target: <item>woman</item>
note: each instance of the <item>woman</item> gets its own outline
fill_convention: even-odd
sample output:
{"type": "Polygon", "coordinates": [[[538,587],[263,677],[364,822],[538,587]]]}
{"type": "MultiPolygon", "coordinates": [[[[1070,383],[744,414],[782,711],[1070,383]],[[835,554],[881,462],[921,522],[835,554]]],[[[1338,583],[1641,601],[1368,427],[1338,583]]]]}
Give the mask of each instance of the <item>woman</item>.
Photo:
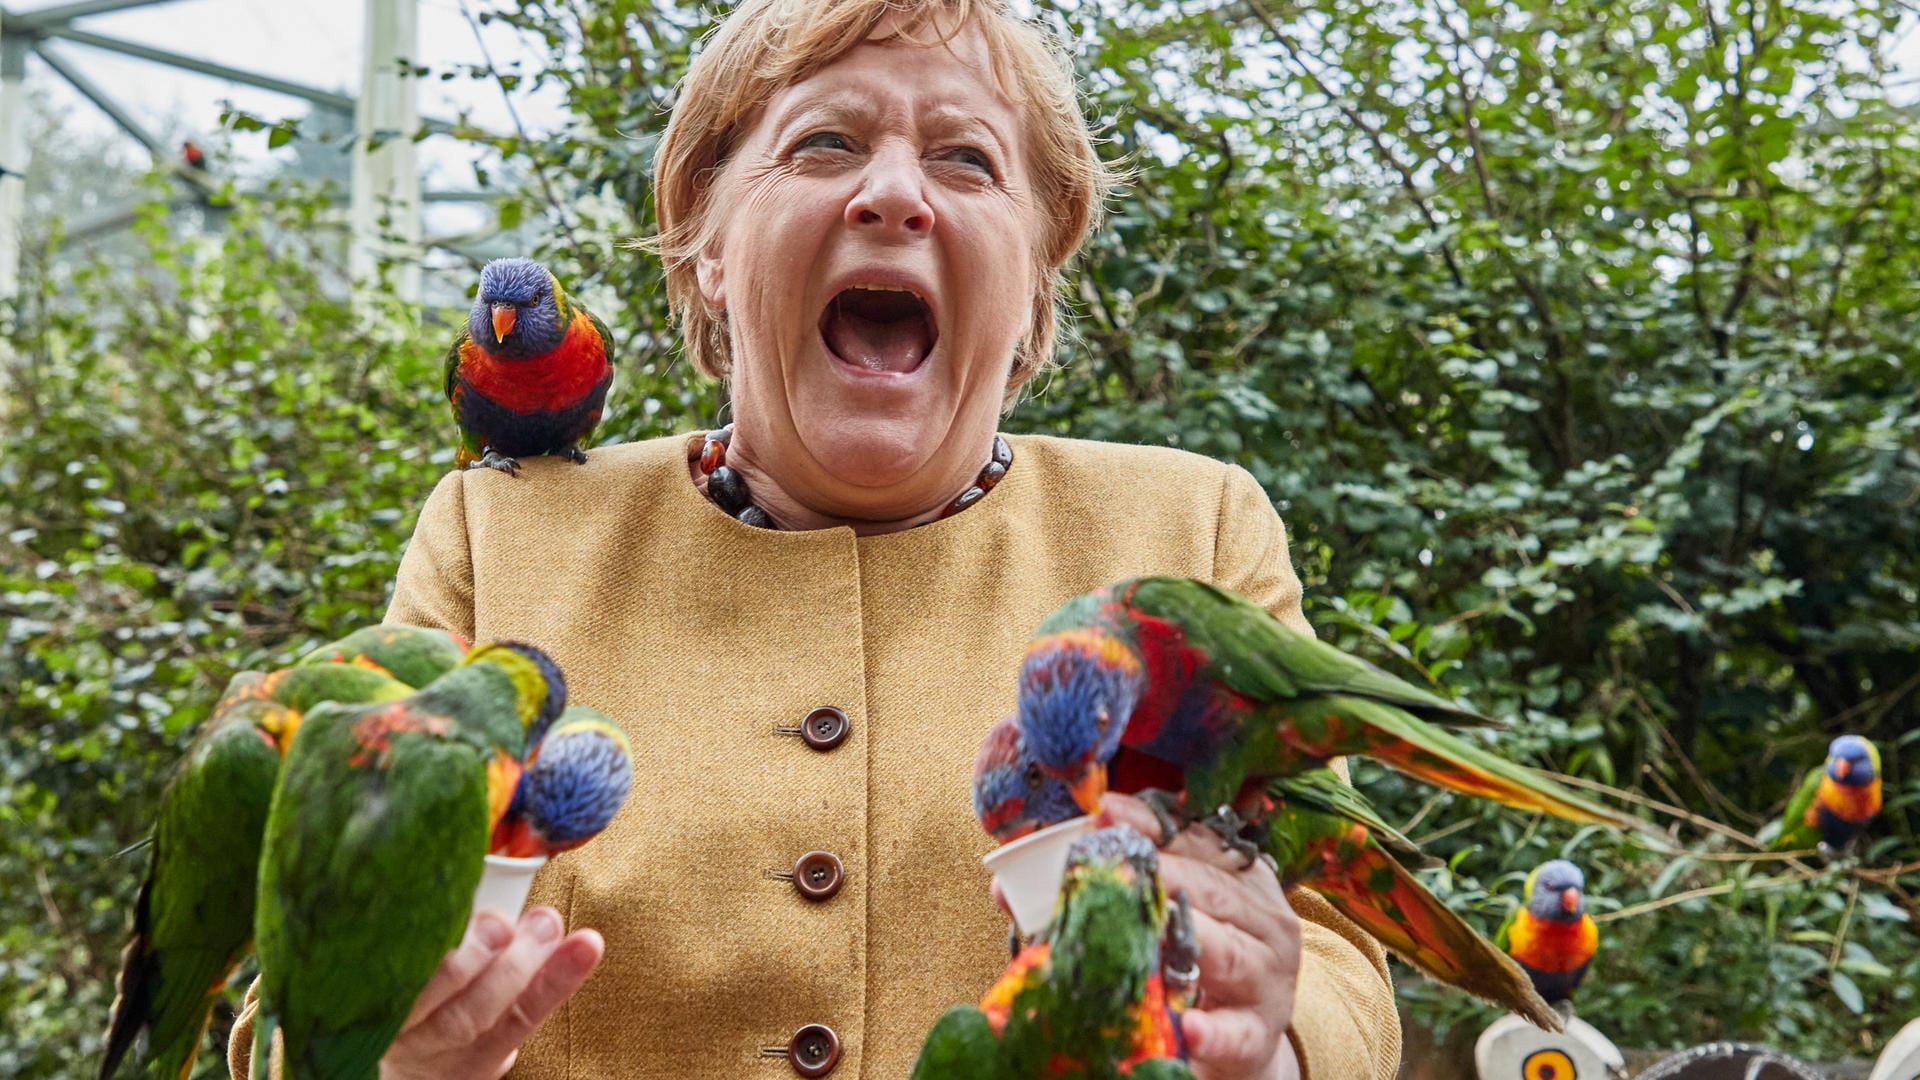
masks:
{"type": "MultiPolygon", "coordinates": [[[[431,496],[405,558],[388,618],[543,646],[566,670],[572,698],[614,715],[632,732],[639,774],[633,799],[606,834],[544,870],[517,927],[483,915],[443,967],[385,1061],[387,1077],[494,1077],[518,1060],[519,1075],[615,1077],[906,1076],[926,1030],[947,1005],[978,998],[1004,962],[1004,926],[977,861],[990,844],[971,819],[967,779],[980,735],[1011,707],[1022,646],[1040,618],[1068,596],[1132,574],[1200,576],[1246,594],[1306,630],[1281,522],[1246,472],[1175,451],[995,435],[1003,405],[1052,355],[1058,274],[1087,233],[1107,187],[1060,54],[995,0],[748,0],[718,30],[688,76],[657,163],[660,249],[693,360],[731,385],[731,431],[596,449],[585,466],[538,458],[517,478],[484,470],[447,476],[431,496]]],[[[1202,834],[1177,837],[1163,862],[1167,886],[1187,889],[1201,917],[1203,1008],[1185,1017],[1196,1073],[1203,1078],[1391,1077],[1400,1038],[1381,952],[1309,895],[1286,897],[1265,865],[1245,870],[1202,834]]],[[[1107,815],[1156,834],[1141,804],[1114,796],[1107,815]]],[[[239,1076],[250,1024],[234,1036],[239,1076]]]]}

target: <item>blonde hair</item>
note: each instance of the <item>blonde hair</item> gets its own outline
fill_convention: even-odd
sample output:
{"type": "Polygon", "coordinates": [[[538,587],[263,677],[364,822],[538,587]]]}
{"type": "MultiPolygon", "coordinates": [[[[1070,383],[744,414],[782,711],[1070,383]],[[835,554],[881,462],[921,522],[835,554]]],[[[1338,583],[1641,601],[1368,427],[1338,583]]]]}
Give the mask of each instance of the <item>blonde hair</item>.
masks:
{"type": "Polygon", "coordinates": [[[1051,364],[1060,323],[1056,305],[1063,269],[1095,226],[1119,174],[1100,159],[1079,105],[1070,56],[1044,29],[1011,13],[1005,0],[744,0],[713,32],[684,78],[654,165],[658,235],[637,245],[662,256],[670,310],[683,326],[684,345],[695,366],[712,377],[725,379],[731,370],[731,348],[723,315],[707,308],[697,283],[696,259],[717,237],[721,221],[712,204],[715,183],[747,128],[776,94],[825,68],[869,38],[888,16],[900,16],[898,37],[926,45],[943,44],[972,24],[983,33],[1000,90],[1022,110],[1042,230],[1037,242],[1032,322],[1016,350],[1007,398],[1051,364]],[[946,33],[923,40],[919,33],[937,22],[946,23],[946,33]]]}

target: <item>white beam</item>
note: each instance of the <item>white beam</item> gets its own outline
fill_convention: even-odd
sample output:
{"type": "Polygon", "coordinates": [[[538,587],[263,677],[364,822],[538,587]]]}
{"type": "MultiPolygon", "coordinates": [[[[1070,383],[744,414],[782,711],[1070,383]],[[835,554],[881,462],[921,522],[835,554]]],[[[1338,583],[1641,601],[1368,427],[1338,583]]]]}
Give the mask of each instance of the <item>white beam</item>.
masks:
{"type": "Polygon", "coordinates": [[[416,81],[410,73],[418,51],[418,0],[367,0],[365,67],[358,103],[353,157],[349,272],[358,289],[377,281],[380,263],[389,262],[392,292],[405,303],[417,304],[421,294],[421,193],[413,135],[418,127],[416,81]]]}
{"type": "Polygon", "coordinates": [[[19,286],[20,232],[24,208],[24,181],[29,158],[25,124],[26,104],[23,87],[26,56],[30,43],[25,37],[17,36],[0,37],[0,303],[17,297],[19,286]]]}
{"type": "Polygon", "coordinates": [[[79,0],[73,3],[40,8],[7,16],[7,21],[31,27],[41,27],[65,24],[73,19],[92,15],[112,13],[172,1],[168,0],[79,0]]]}

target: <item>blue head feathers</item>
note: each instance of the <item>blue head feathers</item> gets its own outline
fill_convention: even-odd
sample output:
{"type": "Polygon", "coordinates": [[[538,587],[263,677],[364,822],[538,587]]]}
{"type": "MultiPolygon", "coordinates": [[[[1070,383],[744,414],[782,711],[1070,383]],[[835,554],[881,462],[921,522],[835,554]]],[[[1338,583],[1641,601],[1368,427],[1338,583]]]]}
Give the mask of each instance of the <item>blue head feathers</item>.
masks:
{"type": "Polygon", "coordinates": [[[1584,875],[1578,866],[1567,860],[1557,859],[1541,864],[1532,874],[1533,886],[1527,905],[1530,912],[1540,919],[1561,922],[1576,922],[1585,914],[1584,875]]]}
{"type": "Polygon", "coordinates": [[[526,257],[491,260],[482,268],[479,291],[468,320],[468,335],[491,354],[507,359],[525,359],[543,355],[560,345],[568,328],[560,309],[557,283],[543,265],[526,257]]]}
{"type": "Polygon", "coordinates": [[[1876,750],[1869,741],[1859,736],[1850,734],[1837,737],[1830,744],[1826,772],[1838,783],[1853,786],[1864,786],[1873,782],[1878,775],[1876,750]]]}

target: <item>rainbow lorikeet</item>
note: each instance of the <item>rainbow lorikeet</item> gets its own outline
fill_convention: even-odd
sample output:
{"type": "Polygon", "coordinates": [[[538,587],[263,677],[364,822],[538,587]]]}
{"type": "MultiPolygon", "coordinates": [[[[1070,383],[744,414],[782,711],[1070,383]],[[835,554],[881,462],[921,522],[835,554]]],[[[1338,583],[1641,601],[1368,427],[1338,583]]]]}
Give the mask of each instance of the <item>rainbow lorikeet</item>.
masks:
{"type": "Polygon", "coordinates": [[[1123,826],[1084,835],[1070,849],[1055,916],[1046,940],[1030,945],[1017,956],[977,1006],[957,1006],[943,1015],[928,1035],[911,1075],[912,1080],[1109,1080],[1124,1076],[1140,1080],[1191,1080],[1178,1011],[1169,1004],[1161,972],[1161,941],[1175,910],[1159,880],[1157,852],[1150,841],[1123,826]]]}
{"type": "Polygon", "coordinates": [[[1541,864],[1528,875],[1523,890],[1524,899],[1496,932],[1496,941],[1525,969],[1539,995],[1550,1004],[1567,1003],[1584,977],[1598,946],[1598,928],[1586,910],[1583,872],[1568,860],[1556,859],[1541,864]]]}
{"type": "Polygon", "coordinates": [[[587,460],[581,445],[589,440],[599,421],[613,373],[608,357],[613,338],[603,322],[569,298],[556,278],[541,264],[525,257],[491,260],[482,269],[479,290],[466,325],[449,348],[445,364],[445,388],[460,433],[455,468],[482,466],[517,474],[519,457],[555,454],[582,464],[587,460]]]}
{"type": "Polygon", "coordinates": [[[143,1029],[147,1032],[147,1074],[172,1080],[190,1073],[213,1004],[252,940],[259,855],[273,789],[284,756],[308,709],[320,701],[381,702],[406,697],[413,688],[363,667],[326,664],[269,673],[243,672],[232,680],[162,794],[146,875],[135,901],[132,937],[124,951],[99,1077],[113,1078],[143,1029]]]}
{"type": "Polygon", "coordinates": [[[1578,821],[1640,829],[1639,821],[1575,794],[1541,774],[1519,767],[1425,722],[1488,727],[1497,723],[1283,625],[1269,613],[1242,597],[1189,578],[1147,578],[1126,581],[1068,600],[1043,621],[1022,665],[1018,719],[1030,753],[1043,772],[1065,780],[1076,801],[1091,813],[1108,785],[1108,767],[1121,746],[1178,769],[1178,786],[1142,792],[1171,833],[1177,818],[1202,818],[1251,861],[1258,848],[1237,838],[1242,787],[1322,766],[1334,757],[1363,754],[1436,786],[1578,821]]]}
{"type": "Polygon", "coordinates": [[[630,742],[624,732],[607,716],[584,706],[569,706],[539,743],[528,749],[525,766],[507,811],[495,829],[490,852],[516,858],[550,856],[576,848],[602,831],[619,811],[631,789],[633,777],[630,742]]]}
{"type": "Polygon", "coordinates": [[[1881,763],[1878,748],[1866,738],[1848,734],[1832,739],[1824,767],[1810,771],[1788,806],[1779,833],[1770,846],[1774,852],[1816,848],[1824,854],[1839,854],[1859,835],[1882,807],[1881,763]]]}
{"type": "MultiPolygon", "coordinates": [[[[1544,1028],[1558,1029],[1558,1018],[1534,992],[1526,973],[1428,890],[1387,848],[1418,855],[1413,845],[1377,815],[1365,798],[1325,767],[1267,781],[1249,815],[1258,821],[1242,828],[1241,837],[1258,846],[1273,862],[1284,887],[1304,886],[1323,896],[1340,912],[1412,966],[1440,982],[1497,1003],[1544,1028]]],[[[1005,719],[990,730],[976,762],[974,792],[976,814],[987,831],[1003,843],[1083,813],[1060,780],[1041,771],[1022,750],[1015,722],[1005,719]]],[[[1122,747],[1114,761],[1112,790],[1132,794],[1154,779],[1155,763],[1122,747]]]]}
{"type": "Polygon", "coordinates": [[[323,705],[310,712],[287,755],[267,820],[254,931],[261,972],[254,1061],[266,1062],[275,1030],[282,1035],[290,1080],[375,1080],[382,1057],[443,956],[462,939],[493,831],[511,799],[527,734],[558,711],[546,674],[555,668],[547,656],[526,645],[492,644],[476,647],[459,666],[405,699],[377,705],[323,705]]]}
{"type": "Polygon", "coordinates": [[[389,624],[365,627],[331,643],[317,647],[299,659],[297,664],[351,663],[384,672],[416,688],[423,686],[455,667],[465,658],[469,644],[456,634],[435,628],[389,624]]]}

